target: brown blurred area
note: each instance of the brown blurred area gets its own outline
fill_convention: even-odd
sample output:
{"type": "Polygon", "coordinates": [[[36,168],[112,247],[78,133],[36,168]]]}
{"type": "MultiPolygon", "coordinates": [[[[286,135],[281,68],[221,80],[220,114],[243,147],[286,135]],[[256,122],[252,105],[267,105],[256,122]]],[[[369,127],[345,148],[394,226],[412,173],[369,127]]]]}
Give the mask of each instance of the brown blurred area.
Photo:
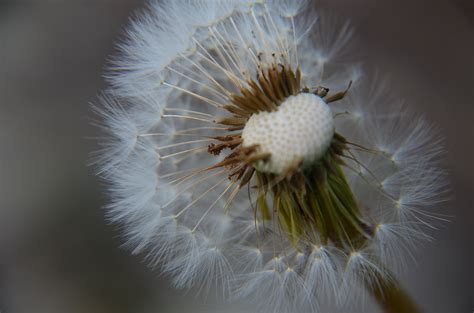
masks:
{"type": "MultiPolygon", "coordinates": [[[[114,44],[132,11],[145,3],[137,0],[0,0],[0,313],[157,312],[230,312],[230,307],[203,300],[173,289],[168,281],[146,267],[140,257],[133,257],[120,247],[120,232],[105,221],[101,207],[107,200],[91,168],[87,167],[90,152],[96,148],[95,142],[89,138],[97,136],[97,130],[91,125],[89,104],[105,85],[101,75],[107,57],[114,52],[114,44]]],[[[452,188],[452,199],[439,211],[453,216],[451,221],[434,234],[436,239],[419,253],[418,264],[408,269],[402,281],[426,312],[445,313],[472,312],[474,283],[473,259],[474,192],[474,0],[318,0],[314,2],[344,19],[350,19],[357,30],[354,40],[360,56],[371,66],[376,66],[381,74],[389,76],[394,84],[393,89],[409,102],[416,112],[422,112],[446,135],[447,155],[444,164],[449,171],[452,188]]]]}

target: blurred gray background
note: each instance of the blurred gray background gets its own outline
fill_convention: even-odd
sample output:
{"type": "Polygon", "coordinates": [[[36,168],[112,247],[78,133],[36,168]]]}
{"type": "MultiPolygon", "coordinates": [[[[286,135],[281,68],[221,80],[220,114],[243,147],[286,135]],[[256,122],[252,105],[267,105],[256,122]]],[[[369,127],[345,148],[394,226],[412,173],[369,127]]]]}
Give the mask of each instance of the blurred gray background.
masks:
{"type": "MultiPolygon", "coordinates": [[[[101,76],[107,57],[114,52],[114,44],[132,11],[144,4],[141,0],[0,0],[0,313],[10,313],[195,312],[231,312],[230,306],[202,300],[173,289],[167,280],[148,269],[139,257],[133,257],[121,249],[118,229],[105,223],[101,207],[107,200],[97,180],[86,165],[96,143],[86,138],[97,136],[96,129],[90,125],[90,103],[105,85],[101,76]]],[[[349,18],[357,31],[355,38],[359,56],[391,78],[395,89],[412,104],[415,112],[422,112],[439,127],[447,139],[447,155],[444,166],[451,172],[452,199],[442,210],[453,216],[452,221],[435,234],[437,239],[419,254],[418,264],[408,269],[402,281],[426,312],[447,313],[469,313],[474,310],[473,293],[474,160],[474,0],[319,0],[314,3],[330,10],[343,20],[349,18]]]]}

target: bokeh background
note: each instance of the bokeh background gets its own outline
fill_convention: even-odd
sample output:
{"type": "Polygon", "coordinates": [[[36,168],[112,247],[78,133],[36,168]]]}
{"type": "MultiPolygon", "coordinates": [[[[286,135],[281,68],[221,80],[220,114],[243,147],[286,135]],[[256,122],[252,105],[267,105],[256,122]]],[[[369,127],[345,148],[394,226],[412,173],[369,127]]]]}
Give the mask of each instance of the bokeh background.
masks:
{"type": "MultiPolygon", "coordinates": [[[[212,299],[205,300],[172,288],[166,278],[147,268],[140,257],[133,257],[121,247],[118,229],[105,221],[101,207],[107,201],[100,184],[86,164],[97,143],[90,139],[97,136],[97,130],[90,124],[91,116],[89,105],[105,85],[101,75],[108,56],[114,53],[114,44],[132,12],[144,4],[141,0],[0,0],[0,313],[40,313],[237,312],[238,308],[216,302],[212,299]]],[[[452,189],[451,198],[440,210],[452,216],[451,221],[435,233],[437,239],[419,253],[418,264],[407,269],[402,281],[426,312],[445,313],[468,313],[473,311],[474,270],[473,244],[474,207],[474,0],[316,0],[315,4],[339,16],[341,20],[350,19],[357,32],[354,38],[358,56],[391,78],[393,90],[409,101],[415,112],[422,112],[437,125],[446,138],[447,155],[443,165],[449,170],[452,189]]]]}

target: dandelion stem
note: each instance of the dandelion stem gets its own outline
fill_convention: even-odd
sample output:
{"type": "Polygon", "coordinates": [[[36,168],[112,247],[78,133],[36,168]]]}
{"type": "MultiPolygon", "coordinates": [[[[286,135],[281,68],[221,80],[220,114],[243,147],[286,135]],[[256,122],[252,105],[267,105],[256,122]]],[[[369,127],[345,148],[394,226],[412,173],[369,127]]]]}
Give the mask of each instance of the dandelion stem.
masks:
{"type": "Polygon", "coordinates": [[[420,313],[421,311],[413,300],[408,294],[392,276],[389,280],[378,277],[377,278],[379,281],[377,287],[371,288],[369,287],[378,303],[385,313],[420,313]]]}

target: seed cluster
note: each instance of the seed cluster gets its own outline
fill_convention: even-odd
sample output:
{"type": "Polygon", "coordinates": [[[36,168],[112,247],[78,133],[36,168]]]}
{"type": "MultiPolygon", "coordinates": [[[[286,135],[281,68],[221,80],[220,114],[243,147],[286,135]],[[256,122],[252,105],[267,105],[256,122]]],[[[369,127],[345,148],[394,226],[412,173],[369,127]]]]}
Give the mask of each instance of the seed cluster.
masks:
{"type": "Polygon", "coordinates": [[[344,98],[350,86],[344,91],[327,96],[329,89],[317,86],[314,90],[300,86],[301,76],[299,69],[294,72],[289,66],[275,65],[266,70],[259,69],[256,80],[248,80],[248,88],[241,87],[239,95],[235,94],[231,95],[232,103],[224,107],[232,116],[215,119],[216,123],[228,126],[229,135],[213,137],[219,143],[211,143],[208,147],[209,154],[218,155],[225,149],[232,150],[225,158],[207,169],[222,167],[227,170],[229,179],[239,182],[239,189],[253,183],[253,177],[259,195],[255,202],[260,218],[277,220],[289,239],[299,249],[305,249],[315,236],[324,242],[330,240],[341,245],[359,246],[370,233],[370,227],[361,219],[358,206],[341,167],[345,164],[343,160],[348,143],[346,139],[335,132],[332,114],[327,104],[344,98]]]}

